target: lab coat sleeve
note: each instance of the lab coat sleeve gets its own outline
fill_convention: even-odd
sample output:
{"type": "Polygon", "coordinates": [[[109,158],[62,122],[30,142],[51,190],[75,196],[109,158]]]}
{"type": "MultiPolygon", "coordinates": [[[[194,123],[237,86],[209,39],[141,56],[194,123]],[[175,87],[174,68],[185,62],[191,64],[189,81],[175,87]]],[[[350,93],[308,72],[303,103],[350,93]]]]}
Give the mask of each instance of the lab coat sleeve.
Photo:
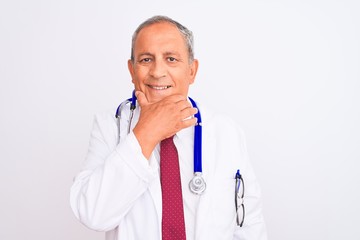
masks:
{"type": "Polygon", "coordinates": [[[247,150],[245,136],[241,128],[237,127],[240,137],[241,141],[241,145],[240,147],[244,157],[242,161],[245,171],[242,173],[245,185],[244,201],[245,211],[245,217],[243,226],[241,227],[236,226],[236,230],[234,234],[234,240],[267,240],[267,233],[262,211],[261,190],[249,160],[249,156],[247,150]]]}
{"type": "Polygon", "coordinates": [[[115,119],[108,115],[97,115],[94,120],[94,126],[91,134],[88,153],[82,169],[79,174],[75,177],[70,193],[70,205],[75,215],[83,224],[92,229],[99,231],[108,231],[115,228],[122,220],[134,203],[147,189],[149,185],[156,177],[157,170],[157,165],[150,162],[142,155],[141,148],[135,136],[132,132],[125,137],[118,145],[117,142],[117,128],[115,119]]]}

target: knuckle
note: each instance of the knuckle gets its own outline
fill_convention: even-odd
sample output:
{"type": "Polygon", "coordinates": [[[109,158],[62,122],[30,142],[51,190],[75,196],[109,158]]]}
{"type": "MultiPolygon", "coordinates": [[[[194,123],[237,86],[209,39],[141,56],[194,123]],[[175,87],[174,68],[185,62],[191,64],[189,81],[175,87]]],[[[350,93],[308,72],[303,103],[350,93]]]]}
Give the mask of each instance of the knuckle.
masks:
{"type": "Polygon", "coordinates": [[[189,115],[193,115],[197,113],[197,110],[193,108],[189,108],[188,113],[189,115]]]}

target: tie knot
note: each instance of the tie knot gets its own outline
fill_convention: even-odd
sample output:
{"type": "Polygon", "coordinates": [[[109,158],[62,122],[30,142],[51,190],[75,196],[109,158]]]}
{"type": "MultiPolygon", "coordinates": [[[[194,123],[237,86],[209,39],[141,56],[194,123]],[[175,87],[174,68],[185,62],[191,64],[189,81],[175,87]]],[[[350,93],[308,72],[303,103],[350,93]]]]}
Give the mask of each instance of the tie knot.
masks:
{"type": "Polygon", "coordinates": [[[173,141],[174,135],[170,137],[162,140],[161,143],[161,145],[166,145],[173,144],[173,141]]]}

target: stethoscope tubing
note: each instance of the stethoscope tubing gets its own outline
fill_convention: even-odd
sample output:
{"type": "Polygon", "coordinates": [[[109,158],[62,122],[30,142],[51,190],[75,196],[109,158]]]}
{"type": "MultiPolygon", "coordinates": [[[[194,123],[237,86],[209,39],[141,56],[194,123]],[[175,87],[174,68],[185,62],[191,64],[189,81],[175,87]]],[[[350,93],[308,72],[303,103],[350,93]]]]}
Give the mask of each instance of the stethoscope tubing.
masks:
{"type": "MultiPolygon", "coordinates": [[[[194,128],[194,154],[193,152],[194,160],[194,178],[190,181],[189,186],[190,190],[195,194],[202,194],[206,188],[206,184],[202,176],[202,121],[200,111],[196,103],[193,99],[189,97],[189,99],[193,107],[198,109],[197,113],[194,115],[197,119],[197,123],[194,128]]],[[[124,106],[130,103],[130,112],[128,128],[128,133],[130,133],[132,120],[136,106],[136,100],[135,91],[132,92],[132,97],[126,100],[119,105],[116,111],[115,117],[118,119],[117,123],[119,131],[119,136],[118,140],[120,143],[120,123],[121,113],[124,106]]]]}
{"type": "Polygon", "coordinates": [[[197,119],[197,124],[195,125],[194,136],[194,172],[202,172],[202,123],[200,111],[197,106],[197,105],[193,99],[189,97],[189,99],[191,102],[193,107],[198,109],[198,111],[195,115],[195,116],[197,119]]]}

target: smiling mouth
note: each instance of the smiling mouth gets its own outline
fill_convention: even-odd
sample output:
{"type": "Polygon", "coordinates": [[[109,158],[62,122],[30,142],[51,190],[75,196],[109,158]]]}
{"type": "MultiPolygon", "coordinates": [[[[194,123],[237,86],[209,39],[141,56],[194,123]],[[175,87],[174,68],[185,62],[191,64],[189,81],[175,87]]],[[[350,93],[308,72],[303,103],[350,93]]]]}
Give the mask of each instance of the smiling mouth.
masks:
{"type": "Polygon", "coordinates": [[[160,86],[148,85],[146,85],[150,88],[156,90],[165,90],[171,87],[171,85],[160,86]]]}

